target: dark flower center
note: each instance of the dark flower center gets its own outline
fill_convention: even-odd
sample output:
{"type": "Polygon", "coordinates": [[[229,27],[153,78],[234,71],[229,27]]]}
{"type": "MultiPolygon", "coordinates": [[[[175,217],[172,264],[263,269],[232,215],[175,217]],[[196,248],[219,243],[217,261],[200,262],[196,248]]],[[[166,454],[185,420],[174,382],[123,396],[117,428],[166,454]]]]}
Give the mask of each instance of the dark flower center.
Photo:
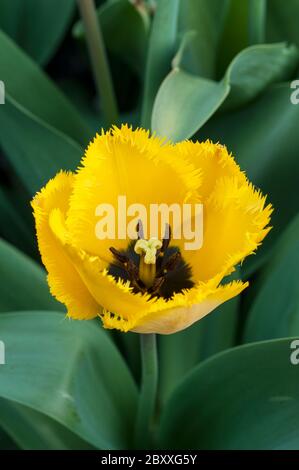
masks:
{"type": "MultiPolygon", "coordinates": [[[[170,246],[171,236],[170,227],[167,227],[168,236],[163,239],[161,248],[157,251],[155,267],[154,273],[152,281],[149,286],[142,278],[141,271],[142,261],[142,256],[135,252],[135,247],[136,241],[132,241],[126,250],[119,251],[112,247],[110,249],[114,258],[114,262],[110,264],[108,271],[116,280],[130,281],[132,287],[134,292],[148,293],[151,297],[161,297],[165,299],[170,299],[174,294],[193,287],[192,274],[190,266],[186,263],[181,255],[179,248],[175,246],[170,246]]],[[[138,234],[142,232],[139,223],[137,229],[138,234]]]]}

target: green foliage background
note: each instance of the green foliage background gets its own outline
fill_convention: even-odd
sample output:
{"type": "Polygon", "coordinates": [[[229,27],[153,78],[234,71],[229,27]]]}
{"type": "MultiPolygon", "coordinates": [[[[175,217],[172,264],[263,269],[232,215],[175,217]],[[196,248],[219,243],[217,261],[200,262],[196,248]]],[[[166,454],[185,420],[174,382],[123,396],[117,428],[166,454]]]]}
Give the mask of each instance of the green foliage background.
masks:
{"type": "MultiPolygon", "coordinates": [[[[175,141],[190,138],[201,140],[209,138],[227,145],[249,177],[269,198],[274,205],[273,228],[262,248],[239,268],[242,278],[251,280],[251,286],[240,297],[225,304],[196,325],[180,333],[159,339],[160,380],[156,446],[160,448],[238,449],[299,449],[299,368],[290,363],[290,338],[299,337],[299,106],[291,103],[291,81],[299,78],[299,0],[162,0],[150,1],[108,0],[98,3],[98,17],[104,35],[120,110],[119,121],[146,127],[175,141]]],[[[0,339],[5,342],[7,363],[0,367],[0,448],[47,449],[124,449],[133,447],[133,430],[137,405],[140,370],[138,335],[106,333],[97,322],[69,322],[64,319],[63,307],[50,296],[37,250],[29,202],[33,194],[60,169],[75,169],[91,136],[105,123],[91,74],[83,29],[74,0],[0,0],[0,79],[5,83],[6,101],[0,108],[0,237],[0,339]]]]}

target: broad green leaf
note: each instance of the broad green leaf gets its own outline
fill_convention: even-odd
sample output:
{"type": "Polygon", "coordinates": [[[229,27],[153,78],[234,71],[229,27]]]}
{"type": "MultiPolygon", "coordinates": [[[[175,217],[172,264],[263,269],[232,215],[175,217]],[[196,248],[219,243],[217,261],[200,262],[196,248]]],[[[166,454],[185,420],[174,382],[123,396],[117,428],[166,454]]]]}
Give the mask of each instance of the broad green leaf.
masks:
{"type": "Polygon", "coordinates": [[[200,360],[203,360],[235,345],[236,344],[237,336],[238,319],[240,300],[240,296],[239,296],[227,302],[226,302],[210,314],[201,320],[201,332],[202,338],[200,346],[200,360]]]}
{"type": "Polygon", "coordinates": [[[181,47],[173,61],[173,69],[163,82],[156,97],[152,118],[152,129],[160,136],[167,137],[176,142],[190,137],[196,133],[221,106],[221,111],[243,105],[252,100],[272,83],[288,78],[298,63],[298,52],[295,47],[282,44],[252,46],[239,53],[230,64],[223,79],[219,82],[209,80],[190,74],[183,70],[186,52],[194,40],[190,33],[183,38],[181,47]]]}
{"type": "Polygon", "coordinates": [[[33,232],[24,219],[11,200],[11,195],[8,189],[0,186],[0,211],[1,215],[0,222],[0,236],[8,240],[9,242],[14,244],[17,248],[33,253],[33,232]]]}
{"type": "Polygon", "coordinates": [[[229,4],[227,8],[222,30],[219,41],[218,58],[218,76],[222,76],[225,70],[236,55],[243,49],[249,46],[249,5],[251,0],[229,0],[229,4]]]}
{"type": "Polygon", "coordinates": [[[47,63],[51,58],[63,36],[70,22],[76,4],[74,0],[37,0],[1,0],[0,5],[0,28],[16,42],[36,61],[41,64],[47,63]]]}
{"type": "Polygon", "coordinates": [[[299,7],[299,0],[288,0],[287,2],[283,2],[280,0],[267,0],[267,39],[269,42],[280,41],[287,41],[296,44],[299,48],[299,31],[298,27],[299,7]]]}
{"type": "Polygon", "coordinates": [[[152,130],[162,137],[166,137],[174,142],[177,142],[191,137],[202,126],[203,126],[224,101],[229,92],[229,85],[224,82],[217,82],[192,75],[184,71],[179,68],[175,68],[166,78],[162,84],[157,94],[153,110],[152,119],[152,130]]]}
{"type": "Polygon", "coordinates": [[[171,68],[171,61],[174,55],[175,51],[177,35],[177,27],[179,6],[180,0],[158,0],[150,36],[148,50],[146,65],[146,72],[144,90],[142,113],[142,117],[141,121],[144,128],[149,128],[151,124],[151,115],[155,97],[161,83],[171,68]]]}
{"type": "Polygon", "coordinates": [[[166,336],[162,335],[159,339],[160,375],[160,398],[163,404],[168,399],[169,395],[186,374],[202,361],[210,356],[229,348],[235,345],[237,333],[238,317],[240,296],[225,303],[201,320],[187,329],[175,334],[166,336]]]}
{"type": "Polygon", "coordinates": [[[50,294],[48,285],[47,285],[45,272],[33,261],[14,247],[3,240],[0,239],[0,278],[2,281],[0,285],[0,311],[3,312],[11,310],[42,309],[48,310],[55,309],[60,309],[59,305],[50,294]]]}
{"type": "Polygon", "coordinates": [[[191,369],[199,363],[200,359],[200,350],[202,338],[202,331],[201,322],[199,322],[180,332],[170,335],[161,335],[159,338],[159,396],[161,404],[164,404],[177,384],[191,369]]]}
{"type": "Polygon", "coordinates": [[[296,46],[290,46],[284,43],[272,44],[251,46],[239,53],[233,60],[227,70],[224,79],[230,84],[230,94],[222,106],[221,110],[225,110],[235,108],[244,105],[252,100],[273,83],[283,81],[291,77],[298,63],[299,54],[296,46]]]}
{"type": "Polygon", "coordinates": [[[286,339],[252,344],[232,349],[211,358],[195,368],[173,393],[162,415],[159,442],[159,448],[170,449],[272,449],[299,449],[298,421],[299,417],[299,381],[298,366],[292,365],[289,358],[293,351],[290,347],[292,339],[286,339]]]}
{"type": "Polygon", "coordinates": [[[132,438],[137,400],[137,390],[132,378],[122,358],[112,342],[97,322],[65,320],[64,315],[53,312],[39,312],[2,313],[0,321],[1,340],[5,343],[6,357],[6,364],[1,366],[0,383],[0,396],[9,400],[26,406],[46,415],[55,420],[97,448],[110,449],[122,449],[130,447],[132,438]]]}
{"type": "Polygon", "coordinates": [[[12,166],[21,179],[31,195],[40,190],[42,186],[60,170],[74,170],[78,164],[83,153],[83,149],[77,143],[67,136],[39,119],[26,110],[7,95],[5,105],[0,107],[0,142],[12,166]]]}
{"type": "Polygon", "coordinates": [[[254,281],[252,294],[253,300],[250,310],[244,336],[246,342],[253,341],[299,335],[299,215],[297,215],[287,228],[283,234],[278,240],[272,252],[272,255],[269,261],[263,268],[254,281]]]}
{"type": "MultiPolygon", "coordinates": [[[[125,62],[132,66],[141,76],[144,71],[144,67],[150,23],[149,15],[141,2],[139,5],[127,0],[112,0],[105,3],[98,8],[97,12],[105,43],[108,50],[121,58],[125,62]]],[[[83,25],[81,19],[73,26],[73,35],[78,39],[83,39],[85,35],[83,25]]]]}
{"type": "Polygon", "coordinates": [[[0,428],[0,450],[18,450],[18,448],[16,444],[4,430],[0,428]]]}
{"type": "Polygon", "coordinates": [[[37,412],[29,408],[7,400],[0,399],[0,415],[1,425],[19,446],[21,449],[30,450],[81,450],[92,449],[94,448],[57,422],[43,414],[37,412]]]}
{"type": "Polygon", "coordinates": [[[141,366],[141,362],[140,339],[140,335],[130,332],[124,334],[120,331],[115,330],[112,332],[111,330],[112,337],[125,357],[126,362],[131,370],[136,382],[140,382],[141,366]]]}
{"type": "MultiPolygon", "coordinates": [[[[91,136],[90,131],[78,112],[62,93],[50,80],[32,59],[25,54],[11,39],[6,36],[4,32],[0,31],[0,80],[4,81],[6,94],[9,95],[22,106],[37,117],[79,142],[85,146],[88,142],[91,136]]],[[[6,106],[0,106],[5,109],[6,106]]]]}
{"type": "Polygon", "coordinates": [[[219,39],[218,60],[218,73],[221,75],[236,55],[245,48],[251,45],[264,42],[265,28],[266,0],[229,0],[229,3],[223,23],[224,23],[223,29],[219,39]]]}
{"type": "Polygon", "coordinates": [[[257,100],[245,108],[231,113],[215,117],[202,129],[197,137],[201,140],[208,138],[226,145],[233,154],[251,181],[265,193],[275,209],[272,217],[271,224],[274,228],[267,237],[257,255],[251,257],[245,262],[243,267],[247,276],[259,266],[264,254],[268,256],[275,239],[284,228],[287,223],[298,212],[298,183],[299,161],[298,157],[299,135],[298,131],[299,113],[299,106],[291,104],[290,99],[291,90],[289,84],[285,83],[271,88],[257,100]]]}
{"type": "Polygon", "coordinates": [[[223,26],[223,22],[229,5],[229,0],[192,0],[184,1],[180,1],[179,30],[183,34],[189,31],[194,31],[195,35],[187,50],[184,59],[184,69],[192,74],[199,75],[203,78],[214,79],[216,74],[216,61],[219,44],[219,37],[223,26]]]}

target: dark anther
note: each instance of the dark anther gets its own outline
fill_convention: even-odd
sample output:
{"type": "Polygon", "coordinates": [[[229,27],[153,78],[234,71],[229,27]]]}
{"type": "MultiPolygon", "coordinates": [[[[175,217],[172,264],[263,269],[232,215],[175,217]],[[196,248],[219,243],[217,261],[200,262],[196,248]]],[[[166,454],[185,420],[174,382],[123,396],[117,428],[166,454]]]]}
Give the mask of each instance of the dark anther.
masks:
{"type": "Polygon", "coordinates": [[[155,279],[154,283],[150,289],[147,291],[153,296],[159,293],[159,291],[165,280],[165,277],[159,277],[155,279]]]}
{"type": "Polygon", "coordinates": [[[136,229],[138,235],[138,239],[144,239],[144,232],[143,227],[142,220],[140,219],[137,224],[136,229]]]}
{"type": "Polygon", "coordinates": [[[178,250],[178,252],[173,253],[169,258],[163,267],[163,272],[166,273],[170,271],[172,271],[177,267],[181,260],[181,254],[178,250]]]}
{"type": "Polygon", "coordinates": [[[156,263],[157,271],[159,271],[161,269],[163,261],[163,258],[166,251],[167,250],[171,240],[171,226],[168,224],[166,224],[165,228],[164,237],[162,241],[162,245],[161,249],[157,251],[157,259],[156,263]]]}
{"type": "Polygon", "coordinates": [[[124,264],[128,263],[129,259],[128,256],[120,252],[114,248],[112,247],[109,248],[109,249],[118,262],[122,263],[120,264],[124,264]]]}
{"type": "Polygon", "coordinates": [[[162,243],[161,252],[164,253],[167,249],[169,245],[171,238],[171,226],[168,224],[166,224],[165,229],[164,237],[162,241],[162,243]]]}
{"type": "Polygon", "coordinates": [[[131,280],[135,280],[137,281],[139,276],[139,272],[138,268],[135,263],[131,260],[129,260],[126,268],[131,280]]]}

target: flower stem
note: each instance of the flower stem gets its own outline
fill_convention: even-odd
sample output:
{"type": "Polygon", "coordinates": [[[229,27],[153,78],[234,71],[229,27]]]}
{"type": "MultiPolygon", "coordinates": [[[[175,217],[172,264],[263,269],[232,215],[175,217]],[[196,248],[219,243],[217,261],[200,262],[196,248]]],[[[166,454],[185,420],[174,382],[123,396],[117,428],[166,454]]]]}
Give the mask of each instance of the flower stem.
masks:
{"type": "Polygon", "coordinates": [[[84,27],[95,81],[99,96],[101,100],[103,113],[107,126],[109,126],[117,121],[118,113],[116,100],[111,76],[102,34],[95,7],[94,0],[78,0],[78,3],[84,27]]]}
{"type": "Polygon", "coordinates": [[[156,400],[158,377],[157,350],[156,343],[156,334],[140,334],[141,344],[142,376],[142,380],[137,419],[135,440],[137,448],[147,448],[151,446],[152,438],[152,432],[153,420],[156,404],[156,400]]]}

